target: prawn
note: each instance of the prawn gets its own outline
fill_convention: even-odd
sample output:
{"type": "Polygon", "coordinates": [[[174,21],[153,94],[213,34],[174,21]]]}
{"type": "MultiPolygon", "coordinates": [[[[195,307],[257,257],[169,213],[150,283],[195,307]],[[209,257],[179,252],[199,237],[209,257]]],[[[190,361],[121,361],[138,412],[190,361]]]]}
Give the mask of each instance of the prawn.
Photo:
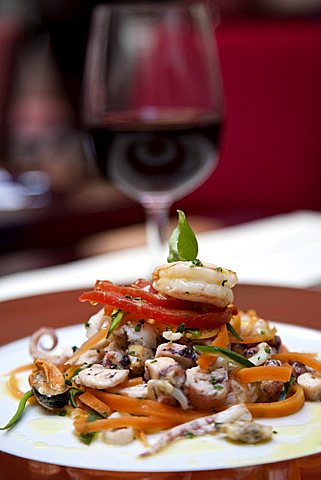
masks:
{"type": "Polygon", "coordinates": [[[158,266],[154,271],[152,277],[153,281],[152,285],[155,290],[162,294],[179,299],[197,302],[202,302],[211,304],[219,308],[224,308],[233,303],[234,297],[232,289],[237,283],[238,280],[235,272],[224,268],[219,267],[213,264],[207,263],[196,265],[192,262],[182,261],[178,261],[158,266]]]}

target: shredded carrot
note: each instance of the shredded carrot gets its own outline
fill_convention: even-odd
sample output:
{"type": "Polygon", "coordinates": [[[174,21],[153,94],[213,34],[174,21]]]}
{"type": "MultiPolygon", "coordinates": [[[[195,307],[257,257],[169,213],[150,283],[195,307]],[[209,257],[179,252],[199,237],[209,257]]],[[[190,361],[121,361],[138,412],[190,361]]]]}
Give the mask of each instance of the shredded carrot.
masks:
{"type": "Polygon", "coordinates": [[[301,409],[304,404],[305,400],[304,392],[301,386],[294,384],[291,388],[295,391],[291,396],[283,400],[275,402],[263,403],[249,403],[245,405],[250,411],[254,417],[269,418],[277,417],[286,416],[293,414],[297,412],[301,409]]]}
{"type": "MultiPolygon", "coordinates": [[[[9,391],[11,395],[17,399],[21,399],[25,393],[20,389],[18,385],[18,381],[16,376],[13,372],[9,377],[6,384],[9,391]]],[[[30,397],[28,400],[29,403],[36,403],[36,401],[35,397],[30,397]]]]}
{"type": "Polygon", "coordinates": [[[250,317],[246,325],[245,331],[244,332],[244,336],[248,336],[249,335],[258,319],[256,312],[253,310],[249,310],[246,312],[250,317]]]}
{"type": "Polygon", "coordinates": [[[294,352],[287,352],[283,353],[279,353],[272,356],[273,359],[275,359],[283,361],[296,361],[301,363],[321,373],[321,362],[317,360],[310,355],[310,354],[294,352]]]}
{"type": "MultiPolygon", "coordinates": [[[[217,335],[210,345],[214,346],[225,347],[229,345],[230,341],[228,331],[225,323],[219,329],[217,335]]],[[[201,354],[197,361],[198,366],[203,370],[207,370],[212,367],[215,363],[217,359],[217,355],[206,352],[201,354]]]]}
{"type": "Polygon", "coordinates": [[[217,359],[217,355],[206,352],[200,355],[196,362],[200,369],[206,371],[212,367],[215,363],[217,359]]]}
{"type": "Polygon", "coordinates": [[[79,349],[77,349],[73,356],[69,359],[67,360],[66,364],[70,365],[76,362],[79,358],[82,355],[88,350],[94,347],[97,343],[107,337],[107,328],[103,327],[100,329],[93,335],[83,343],[79,349]]]}
{"type": "Polygon", "coordinates": [[[125,416],[121,417],[103,419],[90,422],[79,419],[74,420],[74,427],[77,434],[86,433],[118,428],[131,427],[144,431],[144,432],[149,431],[166,429],[181,423],[180,420],[174,417],[164,418],[157,416],[125,416]]]}
{"type": "Polygon", "coordinates": [[[77,365],[72,365],[68,367],[64,373],[65,377],[65,380],[71,380],[71,379],[74,375],[77,370],[78,370],[79,366],[77,365]]]}
{"type": "Polygon", "coordinates": [[[178,407],[175,407],[157,402],[153,400],[130,397],[108,393],[100,390],[88,389],[92,393],[114,410],[120,412],[124,412],[135,415],[155,416],[167,419],[174,417],[177,419],[177,423],[182,423],[210,414],[209,412],[189,410],[184,410],[178,407]]]}
{"type": "Polygon", "coordinates": [[[30,370],[33,368],[33,363],[29,364],[26,364],[18,367],[5,374],[3,374],[3,376],[12,375],[14,375],[25,371],[30,370]]]}
{"type": "MultiPolygon", "coordinates": [[[[211,338],[217,335],[220,329],[220,327],[217,327],[213,329],[201,329],[198,334],[197,337],[198,340],[203,339],[211,338]]],[[[188,332],[186,334],[187,339],[188,338],[193,338],[193,335],[188,332]]]]}
{"type": "Polygon", "coordinates": [[[113,413],[113,410],[105,403],[88,391],[86,391],[78,397],[80,401],[89,407],[96,412],[105,417],[113,413]]]}
{"type": "Polygon", "coordinates": [[[213,346],[224,347],[228,346],[230,342],[229,337],[228,331],[225,323],[220,328],[220,329],[217,335],[211,344],[213,346]]]}
{"type": "Polygon", "coordinates": [[[279,366],[264,365],[251,368],[243,368],[239,370],[236,374],[236,378],[243,383],[251,383],[269,380],[272,380],[284,382],[288,382],[290,379],[292,371],[292,367],[287,365],[279,366]]]}
{"type": "Polygon", "coordinates": [[[150,446],[145,433],[143,430],[135,428],[135,436],[142,444],[145,448],[148,448],[150,446]]]}
{"type": "Polygon", "coordinates": [[[242,335],[242,340],[238,339],[235,337],[231,335],[231,343],[249,344],[254,343],[259,343],[272,340],[275,337],[276,331],[275,327],[271,329],[269,329],[266,333],[251,335],[242,335]]]}

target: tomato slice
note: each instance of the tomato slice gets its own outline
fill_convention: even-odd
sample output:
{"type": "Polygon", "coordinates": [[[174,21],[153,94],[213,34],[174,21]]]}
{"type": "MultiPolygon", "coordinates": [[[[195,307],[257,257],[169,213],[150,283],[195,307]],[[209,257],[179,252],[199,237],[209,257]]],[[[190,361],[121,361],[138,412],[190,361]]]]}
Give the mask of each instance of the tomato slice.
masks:
{"type": "MultiPolygon", "coordinates": [[[[186,310],[190,309],[194,310],[192,302],[171,298],[165,297],[161,295],[155,291],[150,291],[148,283],[145,288],[141,288],[132,286],[122,286],[116,285],[106,281],[97,280],[95,286],[95,291],[114,292],[123,295],[129,298],[131,297],[134,299],[140,299],[150,303],[154,305],[161,306],[168,308],[186,310]],[[148,290],[145,289],[147,286],[148,290]]],[[[210,305],[208,307],[202,303],[203,309],[206,308],[206,310],[211,310],[210,305]]]]}
{"type": "MultiPolygon", "coordinates": [[[[97,290],[85,292],[79,297],[80,301],[89,301],[94,304],[100,303],[105,305],[109,305],[137,315],[140,319],[152,319],[161,323],[172,326],[177,326],[184,323],[187,328],[204,329],[212,328],[223,323],[227,323],[235,312],[235,307],[233,306],[222,309],[216,309],[212,311],[202,312],[185,309],[176,309],[153,303],[149,301],[141,295],[137,295],[138,289],[134,289],[136,295],[132,296],[129,292],[132,287],[119,287],[113,285],[114,288],[108,287],[108,291],[97,290]]],[[[183,302],[185,307],[187,302],[183,302]]]]}

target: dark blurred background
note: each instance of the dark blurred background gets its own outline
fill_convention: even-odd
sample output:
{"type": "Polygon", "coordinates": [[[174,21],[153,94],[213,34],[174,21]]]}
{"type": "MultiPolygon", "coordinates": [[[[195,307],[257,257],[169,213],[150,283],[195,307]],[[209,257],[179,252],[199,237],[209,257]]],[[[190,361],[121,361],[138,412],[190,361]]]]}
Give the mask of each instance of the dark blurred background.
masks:
{"type": "MultiPolygon", "coordinates": [[[[142,244],[144,240],[144,215],[140,206],[119,193],[99,176],[84,154],[81,135],[80,108],[82,73],[91,12],[97,2],[85,0],[0,0],[0,275],[66,262],[104,252],[142,244]]],[[[199,189],[173,206],[173,213],[178,206],[193,216],[197,231],[221,227],[300,209],[321,210],[321,0],[219,0],[208,4],[221,10],[221,21],[216,32],[226,94],[227,118],[222,141],[220,165],[210,179],[199,189]]]]}

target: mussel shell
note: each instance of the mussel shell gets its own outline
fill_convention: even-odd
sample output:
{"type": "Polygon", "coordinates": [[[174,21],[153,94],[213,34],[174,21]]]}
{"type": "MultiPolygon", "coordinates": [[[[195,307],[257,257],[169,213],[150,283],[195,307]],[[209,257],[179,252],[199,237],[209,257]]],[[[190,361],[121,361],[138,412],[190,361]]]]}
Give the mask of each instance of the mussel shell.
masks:
{"type": "Polygon", "coordinates": [[[69,398],[70,396],[68,388],[64,391],[56,394],[51,395],[47,395],[39,392],[35,387],[32,387],[33,392],[39,404],[43,406],[45,408],[49,410],[54,410],[62,408],[68,404],[69,398]]]}

